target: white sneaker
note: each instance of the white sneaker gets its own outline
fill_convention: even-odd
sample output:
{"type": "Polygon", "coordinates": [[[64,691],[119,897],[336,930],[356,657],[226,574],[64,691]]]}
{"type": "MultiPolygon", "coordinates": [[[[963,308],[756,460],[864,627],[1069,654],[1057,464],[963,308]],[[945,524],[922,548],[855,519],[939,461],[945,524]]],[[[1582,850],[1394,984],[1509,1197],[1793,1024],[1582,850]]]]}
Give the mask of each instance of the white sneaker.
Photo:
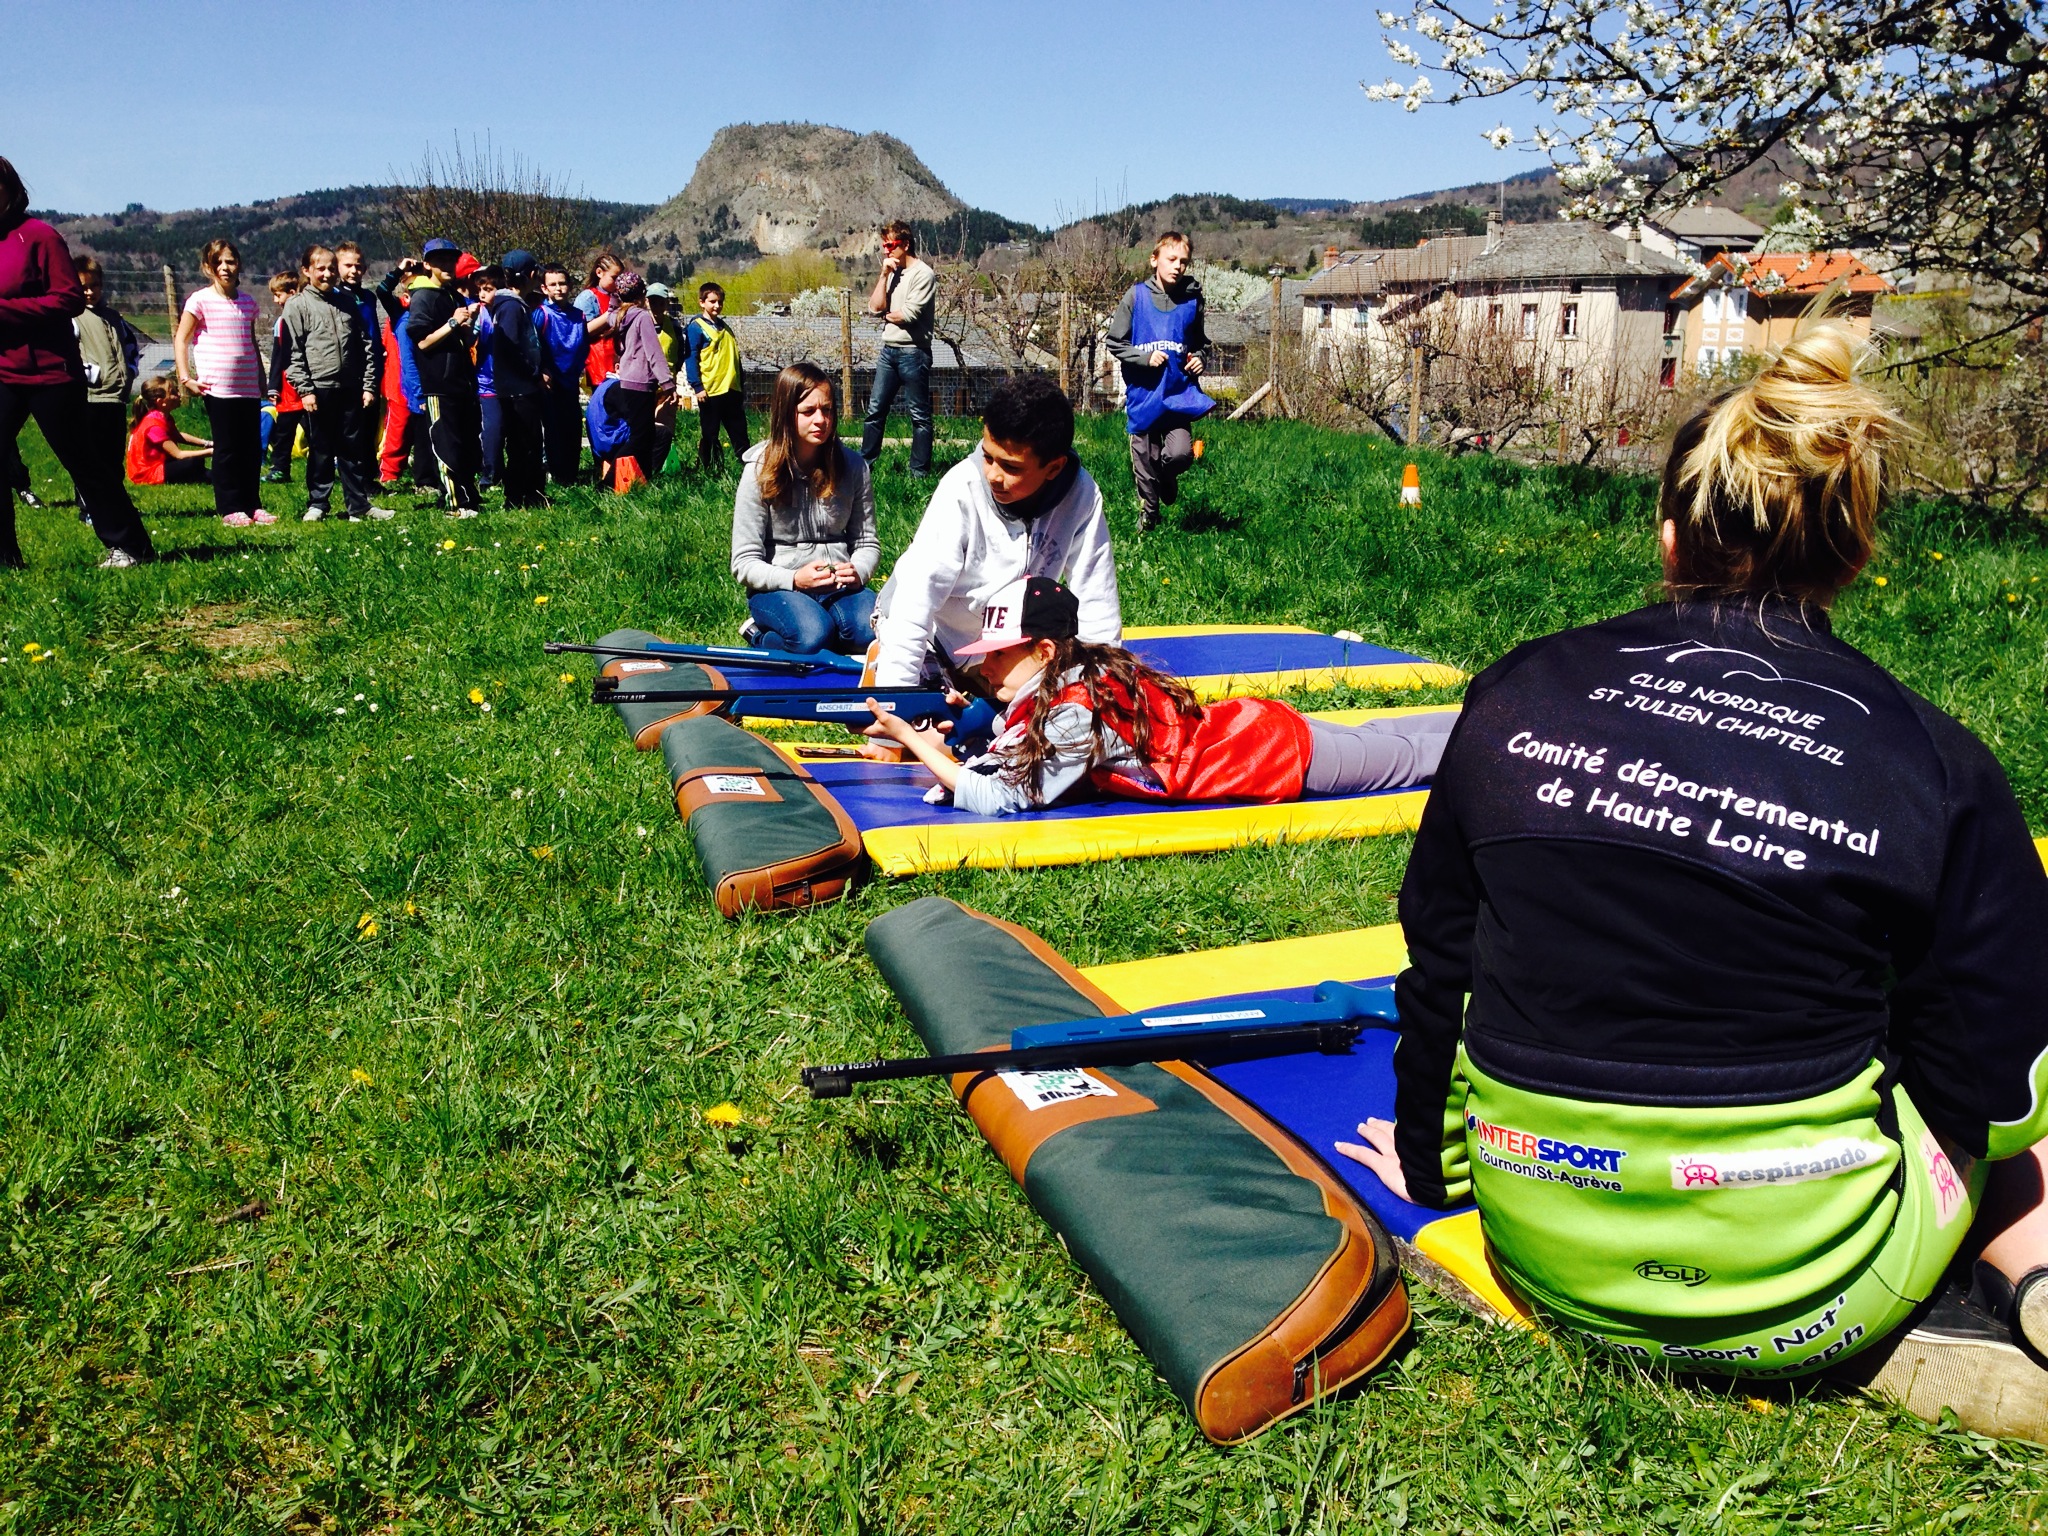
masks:
{"type": "Polygon", "coordinates": [[[739,643],[747,647],[758,647],[761,635],[761,630],[757,622],[750,617],[743,621],[738,631],[739,643]]]}
{"type": "Polygon", "coordinates": [[[365,510],[369,519],[381,521],[387,521],[396,517],[398,512],[394,509],[372,505],[365,510]]]}
{"type": "Polygon", "coordinates": [[[445,516],[452,520],[461,520],[472,519],[478,516],[478,509],[465,507],[455,507],[447,510],[445,516]]]}
{"type": "Polygon", "coordinates": [[[326,515],[326,508],[309,506],[300,519],[305,522],[318,522],[326,515]]]}
{"type": "Polygon", "coordinates": [[[140,563],[132,554],[120,549],[111,549],[99,564],[99,570],[120,570],[135,567],[140,563]]]}

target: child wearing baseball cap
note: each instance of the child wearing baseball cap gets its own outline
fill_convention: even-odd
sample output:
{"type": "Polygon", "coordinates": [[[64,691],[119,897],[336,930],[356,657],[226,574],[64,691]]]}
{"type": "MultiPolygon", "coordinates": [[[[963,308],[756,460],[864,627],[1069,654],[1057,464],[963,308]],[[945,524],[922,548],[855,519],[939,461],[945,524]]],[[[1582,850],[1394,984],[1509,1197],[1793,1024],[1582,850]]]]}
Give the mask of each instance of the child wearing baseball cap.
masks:
{"type": "Polygon", "coordinates": [[[1079,603],[1073,592],[1049,576],[1028,576],[999,591],[985,607],[982,638],[956,652],[973,665],[1001,711],[988,750],[961,763],[946,749],[940,730],[922,730],[869,700],[876,722],[866,733],[908,748],[940,781],[928,799],[987,817],[1044,809],[1076,791],[1162,802],[1237,801],[1277,803],[1312,795],[1347,795],[1432,780],[1454,719],[1448,713],[1338,725],[1311,719],[1281,700],[1232,697],[1203,706],[1184,683],[1153,668],[1121,646],[1084,643],[1077,638],[1079,603]]]}

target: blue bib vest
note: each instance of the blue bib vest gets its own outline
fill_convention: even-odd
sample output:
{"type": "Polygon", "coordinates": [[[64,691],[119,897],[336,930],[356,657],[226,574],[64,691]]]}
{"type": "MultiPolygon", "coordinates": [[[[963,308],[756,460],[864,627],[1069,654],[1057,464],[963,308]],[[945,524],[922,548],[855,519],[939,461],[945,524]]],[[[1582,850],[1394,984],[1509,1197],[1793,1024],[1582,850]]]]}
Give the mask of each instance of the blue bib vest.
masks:
{"type": "Polygon", "coordinates": [[[1141,350],[1165,352],[1167,360],[1155,384],[1144,386],[1127,382],[1125,399],[1128,431],[1134,435],[1149,431],[1164,415],[1173,414],[1193,420],[1206,414],[1215,404],[1184,372],[1185,337],[1197,314],[1200,301],[1194,297],[1163,312],[1157,310],[1149,284],[1141,283],[1133,290],[1131,345],[1141,350]]]}
{"type": "Polygon", "coordinates": [[[593,392],[586,406],[586,423],[593,454],[601,458],[614,456],[627,450],[631,433],[626,419],[615,411],[612,398],[616,380],[608,378],[593,392]]]}

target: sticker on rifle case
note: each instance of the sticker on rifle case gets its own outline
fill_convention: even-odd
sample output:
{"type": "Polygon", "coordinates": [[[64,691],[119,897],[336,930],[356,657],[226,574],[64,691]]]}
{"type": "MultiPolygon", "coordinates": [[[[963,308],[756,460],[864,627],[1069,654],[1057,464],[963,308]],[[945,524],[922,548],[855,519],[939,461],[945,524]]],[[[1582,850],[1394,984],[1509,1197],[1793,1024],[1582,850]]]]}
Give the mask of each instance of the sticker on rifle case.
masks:
{"type": "MultiPolygon", "coordinates": [[[[868,707],[864,701],[848,702],[819,701],[813,706],[815,714],[861,714],[867,712],[868,707]]],[[[895,705],[884,701],[880,706],[884,712],[894,712],[895,705]]]]}
{"type": "Polygon", "coordinates": [[[703,777],[702,782],[708,795],[722,795],[767,797],[767,790],[759,779],[747,775],[709,774],[703,777]]]}
{"type": "Polygon", "coordinates": [[[1033,1111],[1089,1097],[1116,1097],[1116,1089],[1087,1072],[1075,1068],[1043,1071],[1004,1071],[997,1074],[1028,1111],[1033,1111]]]}
{"type": "Polygon", "coordinates": [[[656,672],[670,670],[669,664],[663,662],[650,660],[615,662],[613,666],[618,675],[627,675],[646,672],[656,672]]]}

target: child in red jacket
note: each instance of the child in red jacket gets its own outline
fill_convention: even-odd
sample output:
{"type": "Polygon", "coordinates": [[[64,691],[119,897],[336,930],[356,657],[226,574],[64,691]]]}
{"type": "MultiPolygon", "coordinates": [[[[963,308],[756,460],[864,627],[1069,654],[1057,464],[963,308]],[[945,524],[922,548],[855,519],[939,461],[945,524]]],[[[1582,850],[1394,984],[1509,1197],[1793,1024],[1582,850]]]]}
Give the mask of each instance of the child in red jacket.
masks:
{"type": "Polygon", "coordinates": [[[1433,779],[1453,720],[1448,713],[1339,725],[1311,719],[1283,701],[1234,697],[1203,706],[1183,683],[1146,665],[1123,647],[1078,642],[1078,600],[1053,578],[1034,576],[1013,583],[988,601],[981,642],[962,648],[960,658],[979,657],[978,671],[1003,711],[987,750],[963,763],[946,750],[940,730],[921,730],[869,700],[876,722],[866,733],[909,749],[941,782],[929,797],[977,815],[996,816],[1043,809],[1085,785],[1099,794],[1171,803],[1225,800],[1276,803],[1313,795],[1350,795],[1433,779]]]}

